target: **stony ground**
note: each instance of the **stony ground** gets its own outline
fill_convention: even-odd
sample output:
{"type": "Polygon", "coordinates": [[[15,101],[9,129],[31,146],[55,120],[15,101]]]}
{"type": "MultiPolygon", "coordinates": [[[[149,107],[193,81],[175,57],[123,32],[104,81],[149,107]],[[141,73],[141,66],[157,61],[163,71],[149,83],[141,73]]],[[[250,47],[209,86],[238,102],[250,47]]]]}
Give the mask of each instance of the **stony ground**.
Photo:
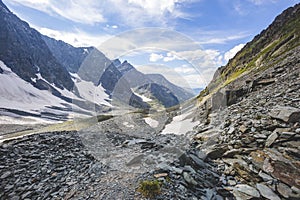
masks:
{"type": "Polygon", "coordinates": [[[153,128],[145,123],[143,114],[136,113],[115,117],[92,126],[79,132],[54,132],[33,135],[5,142],[0,145],[0,199],[136,199],[145,199],[138,189],[143,180],[158,181],[160,187],[152,198],[159,199],[272,199],[300,199],[300,94],[300,65],[297,59],[288,58],[289,62],[283,61],[262,73],[246,78],[237,84],[247,92],[238,98],[236,103],[227,107],[212,109],[210,102],[199,107],[192,117],[201,121],[188,135],[162,135],[158,133],[169,120],[168,116],[157,116],[156,120],[160,122],[159,127],[153,128]]]}

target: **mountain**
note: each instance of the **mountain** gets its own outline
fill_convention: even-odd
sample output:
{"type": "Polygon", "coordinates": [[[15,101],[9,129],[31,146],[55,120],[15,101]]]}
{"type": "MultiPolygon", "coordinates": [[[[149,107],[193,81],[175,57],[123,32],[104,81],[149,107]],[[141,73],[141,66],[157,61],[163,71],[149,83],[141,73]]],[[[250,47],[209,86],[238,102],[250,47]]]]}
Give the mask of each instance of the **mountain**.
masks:
{"type": "Polygon", "coordinates": [[[68,72],[56,59],[52,54],[47,45],[42,38],[41,34],[29,27],[27,23],[21,20],[7,9],[7,7],[1,2],[0,13],[0,59],[15,73],[23,79],[41,89],[50,89],[51,87],[44,81],[33,81],[39,73],[51,84],[53,84],[60,89],[65,88],[68,90],[72,90],[74,85],[71,77],[68,72]]]}
{"type": "Polygon", "coordinates": [[[80,47],[76,48],[71,45],[64,42],[60,40],[58,41],[54,39],[44,35],[42,35],[42,39],[44,40],[52,54],[63,67],[69,72],[73,73],[77,73],[81,65],[86,58],[88,54],[94,50],[96,48],[92,47],[80,47]]]}
{"type": "MultiPolygon", "coordinates": [[[[10,111],[18,115],[42,116],[46,118],[56,119],[55,115],[61,114],[60,119],[67,119],[76,113],[87,115],[92,115],[93,112],[104,112],[124,106],[131,106],[137,108],[147,109],[151,107],[142,97],[134,92],[134,86],[139,86],[147,84],[149,82],[134,82],[137,80],[150,79],[143,74],[137,71],[130,63],[126,62],[122,63],[118,60],[112,61],[105,56],[102,52],[93,47],[76,47],[41,34],[15,15],[0,1],[0,57],[1,65],[0,69],[1,77],[1,108],[6,112],[10,111]],[[14,87],[5,83],[19,83],[20,85],[12,91],[14,87]],[[40,103],[36,108],[26,105],[30,102],[36,104],[40,103]],[[50,101],[40,101],[41,96],[47,96],[50,101]],[[124,78],[128,75],[128,71],[134,72],[133,76],[129,78],[124,78]]],[[[154,87],[159,91],[150,91],[155,95],[167,90],[168,82],[164,82],[167,84],[154,87]]],[[[175,91],[171,90],[166,95],[172,96],[173,91],[175,96],[182,96],[175,91]]],[[[163,96],[157,95],[158,102],[164,102],[163,96]]],[[[187,95],[179,99],[186,99],[192,97],[187,95]]]]}
{"type": "MultiPolygon", "coordinates": [[[[4,133],[0,132],[0,179],[0,199],[37,199],[42,196],[46,198],[75,199],[141,199],[243,199],[287,199],[296,200],[300,199],[300,156],[299,152],[300,142],[300,69],[299,16],[300,3],[277,17],[272,25],[251,41],[225,66],[219,68],[209,86],[200,93],[198,97],[186,102],[180,106],[154,113],[132,112],[115,116],[101,116],[98,123],[78,131],[66,131],[73,125],[69,122],[47,127],[35,126],[0,125],[4,133]],[[293,34],[292,38],[283,43],[286,34],[293,34]],[[21,139],[19,130],[29,129],[34,130],[27,130],[21,139]],[[273,45],[278,39],[282,45],[273,45]],[[254,50],[256,45],[263,48],[254,50]],[[264,37],[270,37],[267,43],[264,37]]],[[[56,97],[44,90],[43,97],[35,98],[41,91],[21,78],[2,62],[0,62],[0,92],[12,93],[13,99],[30,101],[34,100],[51,101],[56,97]],[[7,89],[7,84],[13,86],[7,89]]],[[[147,85],[135,88],[139,95],[147,102],[146,95],[151,91],[159,91],[153,82],[147,85]]],[[[83,80],[76,73],[72,73],[72,79],[79,87],[81,83],[94,87],[94,83],[83,80]]],[[[127,64],[120,71],[121,76],[131,66],[127,64]]],[[[41,101],[26,105],[34,107],[41,105],[41,101]]],[[[123,63],[112,61],[115,66],[123,63]]],[[[114,91],[120,87],[118,82],[114,91]]],[[[91,91],[86,90],[86,96],[91,91]]],[[[1,115],[4,109],[0,109],[1,115]]]]}
{"type": "Polygon", "coordinates": [[[269,27],[256,36],[254,38],[251,42],[249,42],[229,61],[227,65],[219,68],[216,72],[213,79],[207,88],[207,90],[212,91],[217,88],[226,86],[239,77],[251,72],[252,73],[262,71],[275,65],[282,60],[288,57],[295,48],[299,46],[300,42],[300,5],[298,4],[293,7],[289,8],[279,15],[275,19],[269,27]]]}
{"type": "Polygon", "coordinates": [[[126,61],[125,60],[122,64],[119,60],[115,60],[116,65],[117,69],[122,73],[122,79],[129,83],[130,87],[137,91],[142,90],[144,91],[143,93],[145,94],[145,90],[149,89],[148,97],[152,96],[152,97],[156,99],[160,102],[164,102],[163,105],[169,107],[185,101],[192,98],[194,95],[190,92],[169,82],[163,75],[157,74],[145,74],[140,72],[134,68],[131,64],[126,61]],[[176,100],[168,103],[167,104],[166,99],[172,99],[176,100]],[[166,95],[165,98],[161,94],[166,95]],[[168,90],[168,92],[165,91],[168,90]]]}
{"type": "Polygon", "coordinates": [[[187,100],[192,98],[194,95],[192,92],[186,89],[184,89],[168,81],[163,75],[159,74],[147,74],[147,76],[152,82],[165,87],[169,89],[171,93],[175,95],[179,102],[183,102],[187,100]]]}

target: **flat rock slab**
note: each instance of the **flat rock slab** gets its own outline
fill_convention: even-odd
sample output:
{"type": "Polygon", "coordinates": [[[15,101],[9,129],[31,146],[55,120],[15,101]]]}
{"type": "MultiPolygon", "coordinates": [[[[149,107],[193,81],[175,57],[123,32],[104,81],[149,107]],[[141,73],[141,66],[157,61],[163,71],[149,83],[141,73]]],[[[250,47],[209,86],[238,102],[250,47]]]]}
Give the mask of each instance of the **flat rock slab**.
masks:
{"type": "Polygon", "coordinates": [[[288,123],[300,122],[300,109],[288,106],[278,106],[271,110],[271,112],[269,114],[272,118],[279,119],[284,121],[288,123]]]}

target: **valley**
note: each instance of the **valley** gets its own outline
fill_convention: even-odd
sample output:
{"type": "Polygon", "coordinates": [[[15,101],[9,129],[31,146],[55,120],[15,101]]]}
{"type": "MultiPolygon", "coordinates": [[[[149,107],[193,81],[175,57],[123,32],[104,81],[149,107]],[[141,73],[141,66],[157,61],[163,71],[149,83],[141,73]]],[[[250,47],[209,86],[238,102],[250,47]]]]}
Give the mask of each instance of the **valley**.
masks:
{"type": "Polygon", "coordinates": [[[272,24],[244,46],[227,64],[216,71],[212,81],[196,97],[188,90],[173,84],[160,74],[143,74],[127,61],[111,60],[94,47],[75,47],[40,34],[15,15],[0,1],[0,33],[8,37],[0,39],[0,58],[0,199],[191,199],[207,199],[211,200],[234,199],[240,200],[251,199],[300,199],[300,193],[300,20],[300,3],[286,10],[276,17],[272,24]],[[21,48],[27,48],[26,54],[21,48]],[[13,53],[20,55],[16,59],[13,53]],[[30,64],[21,61],[27,60],[30,64]]]}

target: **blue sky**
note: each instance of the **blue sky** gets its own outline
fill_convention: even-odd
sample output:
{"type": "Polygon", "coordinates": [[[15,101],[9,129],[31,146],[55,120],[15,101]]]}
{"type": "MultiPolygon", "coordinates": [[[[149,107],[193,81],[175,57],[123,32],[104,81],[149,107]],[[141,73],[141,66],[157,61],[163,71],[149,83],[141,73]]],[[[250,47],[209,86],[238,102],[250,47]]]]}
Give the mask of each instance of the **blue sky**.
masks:
{"type": "Polygon", "coordinates": [[[281,11],[299,2],[295,0],[83,0],[3,0],[6,5],[18,16],[43,34],[62,40],[75,46],[96,46],[111,58],[119,58],[123,60],[128,60],[140,70],[146,73],[162,73],[172,82],[193,88],[203,87],[209,82],[216,68],[227,63],[231,57],[256,35],[268,26],[281,11]]]}

